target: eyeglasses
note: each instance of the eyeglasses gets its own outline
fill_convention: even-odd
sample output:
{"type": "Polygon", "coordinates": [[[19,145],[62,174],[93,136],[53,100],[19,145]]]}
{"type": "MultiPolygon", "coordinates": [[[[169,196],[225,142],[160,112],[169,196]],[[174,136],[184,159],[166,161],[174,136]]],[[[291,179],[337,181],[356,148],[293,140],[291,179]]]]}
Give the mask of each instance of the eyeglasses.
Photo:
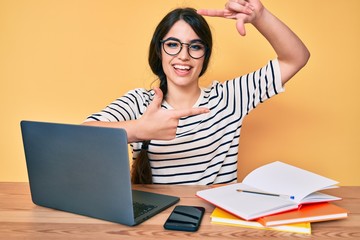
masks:
{"type": "Polygon", "coordinates": [[[169,37],[171,38],[169,38],[165,40],[159,40],[162,44],[164,50],[168,55],[175,56],[181,52],[183,45],[187,45],[187,49],[188,53],[193,59],[197,59],[202,58],[205,54],[207,49],[203,41],[199,39],[193,40],[189,43],[184,43],[179,40],[180,39],[169,37]]]}

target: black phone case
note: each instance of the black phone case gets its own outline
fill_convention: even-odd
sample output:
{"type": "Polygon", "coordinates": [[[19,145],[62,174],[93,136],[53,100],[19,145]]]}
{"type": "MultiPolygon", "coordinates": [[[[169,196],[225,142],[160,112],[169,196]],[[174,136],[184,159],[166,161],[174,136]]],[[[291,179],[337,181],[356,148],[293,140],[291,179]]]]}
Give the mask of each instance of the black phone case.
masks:
{"type": "Polygon", "coordinates": [[[186,231],[190,231],[192,232],[197,231],[200,225],[205,210],[203,207],[191,206],[185,206],[179,205],[174,208],[174,209],[167,220],[166,221],[164,225],[164,228],[170,230],[186,231]]]}

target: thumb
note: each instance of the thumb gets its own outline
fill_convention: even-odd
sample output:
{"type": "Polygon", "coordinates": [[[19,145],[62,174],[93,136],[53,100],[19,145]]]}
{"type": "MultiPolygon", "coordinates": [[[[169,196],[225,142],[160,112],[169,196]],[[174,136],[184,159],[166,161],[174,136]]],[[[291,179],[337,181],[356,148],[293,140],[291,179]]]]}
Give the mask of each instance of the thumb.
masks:
{"type": "Polygon", "coordinates": [[[152,105],[154,105],[156,107],[161,107],[161,106],[163,99],[163,93],[160,88],[156,87],[153,88],[153,89],[155,93],[153,100],[151,104],[152,105]]]}
{"type": "Polygon", "coordinates": [[[244,19],[240,18],[236,21],[236,27],[241,36],[245,36],[246,34],[245,26],[244,21],[244,19]]]}

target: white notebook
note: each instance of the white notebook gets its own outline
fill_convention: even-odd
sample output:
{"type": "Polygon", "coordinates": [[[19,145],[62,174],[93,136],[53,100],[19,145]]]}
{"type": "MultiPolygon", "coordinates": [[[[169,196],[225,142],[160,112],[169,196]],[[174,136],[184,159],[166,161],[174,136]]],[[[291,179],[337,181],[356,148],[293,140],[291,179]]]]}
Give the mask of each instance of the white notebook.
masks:
{"type": "Polygon", "coordinates": [[[263,166],[256,169],[246,176],[242,183],[237,183],[205,190],[198,191],[196,195],[218,207],[246,220],[252,220],[260,217],[285,211],[295,209],[300,205],[306,203],[324,202],[338,200],[341,198],[317,192],[321,190],[337,187],[338,182],[308,171],[278,161],[263,166]]]}

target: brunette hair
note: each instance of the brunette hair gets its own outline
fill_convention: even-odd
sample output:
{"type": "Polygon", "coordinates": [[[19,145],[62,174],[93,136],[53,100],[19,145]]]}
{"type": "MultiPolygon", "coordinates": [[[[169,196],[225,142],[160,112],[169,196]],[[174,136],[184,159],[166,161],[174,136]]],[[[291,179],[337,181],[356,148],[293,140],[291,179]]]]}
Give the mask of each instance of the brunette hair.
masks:
{"type": "MultiPolygon", "coordinates": [[[[160,88],[163,93],[164,98],[167,93],[167,78],[162,67],[162,59],[161,55],[162,51],[161,46],[161,41],[175,23],[180,20],[184,20],[188,24],[189,24],[194,31],[205,44],[206,48],[202,70],[199,76],[203,75],[207,69],[212,51],[212,36],[210,28],[204,17],[198,14],[194,8],[177,8],[168,13],[160,22],[156,28],[150,43],[148,61],[152,71],[158,78],[160,82],[160,88]]],[[[132,170],[132,182],[138,184],[145,184],[152,183],[152,174],[147,152],[150,141],[144,141],[142,147],[141,151],[137,158],[133,161],[132,170]]]]}
{"type": "Polygon", "coordinates": [[[150,141],[144,141],[142,145],[141,150],[139,154],[135,160],[133,162],[132,166],[131,179],[132,183],[137,184],[148,184],[152,183],[152,176],[150,164],[147,154],[148,146],[150,141]]]}

